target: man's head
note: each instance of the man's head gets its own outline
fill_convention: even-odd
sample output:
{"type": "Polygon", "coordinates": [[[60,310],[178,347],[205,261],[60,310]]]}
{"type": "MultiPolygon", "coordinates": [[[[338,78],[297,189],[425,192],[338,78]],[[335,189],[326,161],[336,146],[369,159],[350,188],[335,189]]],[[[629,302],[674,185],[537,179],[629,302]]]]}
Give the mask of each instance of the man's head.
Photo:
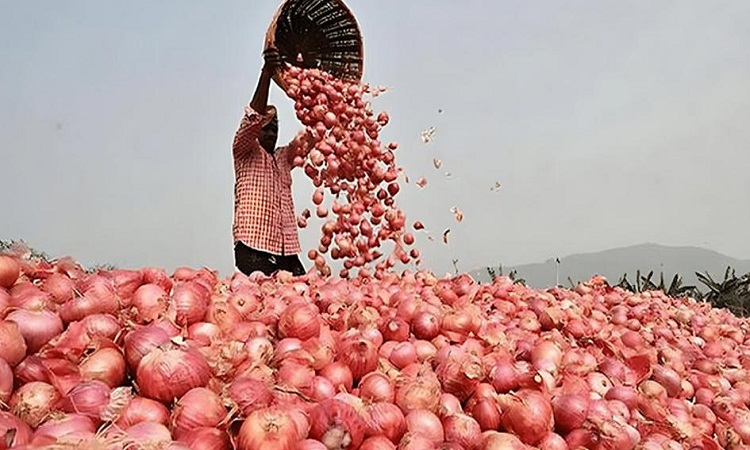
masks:
{"type": "Polygon", "coordinates": [[[263,118],[262,125],[261,134],[259,138],[259,143],[267,152],[272,153],[275,151],[278,137],[278,116],[276,108],[269,105],[263,118]]]}

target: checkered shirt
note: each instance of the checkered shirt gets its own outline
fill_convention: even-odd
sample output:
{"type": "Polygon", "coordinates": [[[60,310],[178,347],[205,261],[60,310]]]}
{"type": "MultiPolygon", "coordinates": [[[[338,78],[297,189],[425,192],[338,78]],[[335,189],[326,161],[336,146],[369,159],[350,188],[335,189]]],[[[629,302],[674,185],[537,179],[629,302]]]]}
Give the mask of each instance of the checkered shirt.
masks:
{"type": "Polygon", "coordinates": [[[289,147],[278,147],[272,156],[260,146],[258,138],[260,137],[262,116],[248,105],[234,140],[233,147],[235,178],[235,196],[233,230],[234,243],[240,241],[251,248],[278,255],[286,255],[297,254],[301,252],[299,241],[291,187],[292,154],[289,147]]]}

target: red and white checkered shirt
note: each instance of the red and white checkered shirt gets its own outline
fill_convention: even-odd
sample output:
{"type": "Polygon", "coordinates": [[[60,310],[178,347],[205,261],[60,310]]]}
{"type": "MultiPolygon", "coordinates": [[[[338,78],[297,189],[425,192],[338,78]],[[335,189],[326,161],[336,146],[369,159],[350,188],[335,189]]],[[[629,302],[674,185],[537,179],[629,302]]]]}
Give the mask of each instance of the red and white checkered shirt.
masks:
{"type": "Polygon", "coordinates": [[[297,254],[301,251],[299,241],[291,187],[292,154],[289,147],[279,147],[272,156],[260,146],[258,138],[260,137],[262,116],[248,105],[235,137],[233,148],[235,175],[235,196],[233,230],[234,243],[240,241],[251,248],[277,255],[288,255],[297,254]]]}

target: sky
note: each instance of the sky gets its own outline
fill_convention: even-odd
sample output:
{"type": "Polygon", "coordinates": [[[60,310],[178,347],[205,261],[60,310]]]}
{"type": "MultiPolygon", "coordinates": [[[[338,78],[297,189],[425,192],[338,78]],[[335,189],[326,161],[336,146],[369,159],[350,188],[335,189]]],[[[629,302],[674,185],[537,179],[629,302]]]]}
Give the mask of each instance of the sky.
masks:
{"type": "MultiPolygon", "coordinates": [[[[411,220],[421,220],[437,239],[417,238],[426,266],[438,273],[469,270],[486,265],[511,265],[647,242],[705,247],[739,258],[750,259],[750,126],[750,5],[748,1],[643,0],[629,1],[347,0],[361,27],[365,45],[365,82],[390,89],[373,103],[375,111],[388,110],[392,122],[380,133],[383,142],[398,141],[397,162],[412,179],[396,199],[411,220]],[[428,145],[421,141],[420,132],[434,126],[437,134],[428,145]],[[456,205],[465,213],[465,220],[458,224],[449,210],[456,205]],[[412,184],[421,175],[429,181],[423,190],[412,184]],[[445,228],[452,229],[448,246],[439,238],[445,228]],[[444,161],[441,171],[432,166],[433,157],[444,161]]],[[[231,149],[234,133],[260,73],[263,38],[279,0],[133,0],[126,2],[95,0],[3,0],[0,9],[0,239],[21,239],[54,257],[71,255],[85,265],[112,264],[122,268],[208,266],[228,275],[233,269],[231,228],[234,184],[231,149]]],[[[300,128],[289,99],[274,85],[270,100],[280,108],[280,141],[289,140],[300,128]]],[[[294,175],[294,197],[298,212],[310,205],[311,183],[301,172],[294,175]]],[[[320,221],[299,232],[304,249],[317,247],[320,221]]]]}

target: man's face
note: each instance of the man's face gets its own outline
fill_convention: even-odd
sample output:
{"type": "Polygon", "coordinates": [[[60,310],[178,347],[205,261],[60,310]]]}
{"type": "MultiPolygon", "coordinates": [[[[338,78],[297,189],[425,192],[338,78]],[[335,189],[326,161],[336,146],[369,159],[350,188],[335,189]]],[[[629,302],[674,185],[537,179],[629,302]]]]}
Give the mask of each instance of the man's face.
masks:
{"type": "Polygon", "coordinates": [[[278,120],[276,116],[269,123],[262,128],[262,132],[259,141],[260,145],[269,153],[273,153],[275,150],[278,137],[278,120]]]}

